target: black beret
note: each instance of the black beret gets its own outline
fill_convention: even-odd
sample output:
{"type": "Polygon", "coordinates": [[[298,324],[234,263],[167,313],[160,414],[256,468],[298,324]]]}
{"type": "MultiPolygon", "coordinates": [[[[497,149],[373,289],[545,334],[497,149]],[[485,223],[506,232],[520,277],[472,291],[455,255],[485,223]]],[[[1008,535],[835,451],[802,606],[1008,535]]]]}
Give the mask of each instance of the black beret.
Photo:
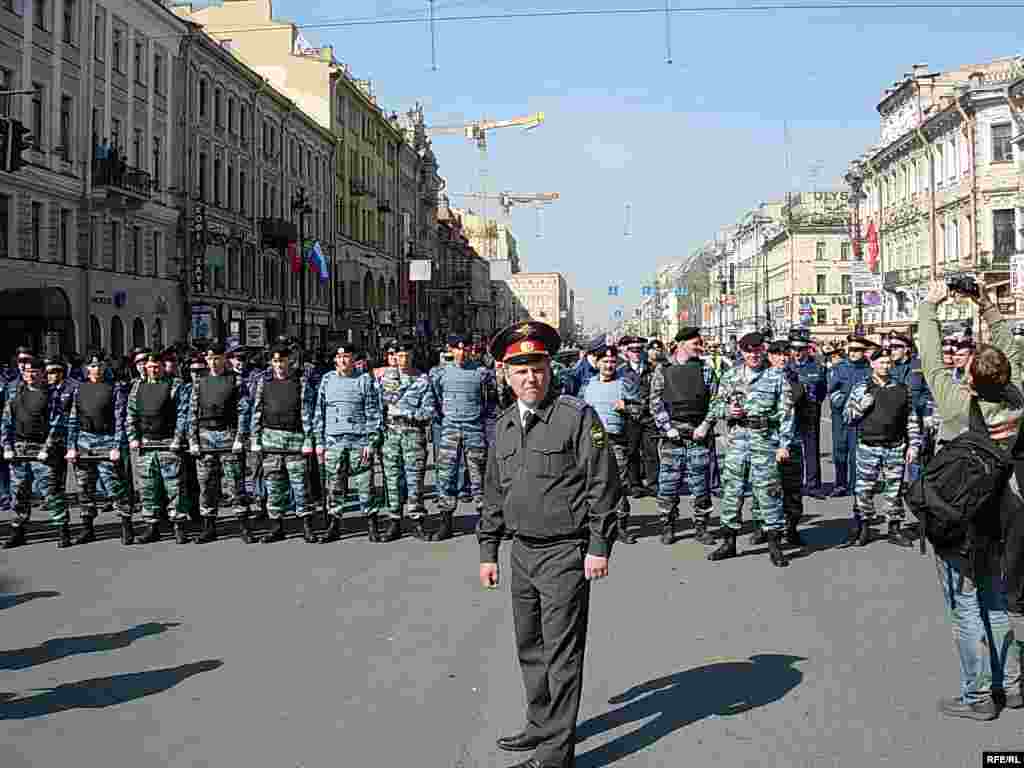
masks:
{"type": "Polygon", "coordinates": [[[750,332],[738,340],[738,347],[743,351],[749,351],[764,344],[764,338],[762,334],[757,332],[750,332]]]}
{"type": "Polygon", "coordinates": [[[216,341],[207,346],[206,353],[211,353],[218,356],[226,354],[226,347],[222,342],[216,341]]]}
{"type": "Polygon", "coordinates": [[[410,337],[395,340],[390,348],[396,352],[409,352],[414,351],[416,343],[415,339],[410,337]]]}
{"type": "Polygon", "coordinates": [[[335,351],[335,355],[340,354],[350,354],[355,358],[361,353],[356,344],[342,343],[336,346],[335,351]]]}
{"type": "Polygon", "coordinates": [[[790,346],[790,342],[781,340],[777,340],[770,343],[767,350],[769,353],[776,354],[783,354],[788,353],[790,346]]]}
{"type": "Polygon", "coordinates": [[[536,356],[550,357],[557,353],[561,345],[561,339],[557,331],[551,326],[539,321],[528,321],[507,327],[497,334],[491,343],[491,353],[496,360],[512,364],[524,362],[536,356]]]}
{"type": "Polygon", "coordinates": [[[697,327],[682,327],[677,333],[674,340],[678,343],[688,341],[700,337],[700,329],[697,327]]]}
{"type": "Polygon", "coordinates": [[[290,357],[291,353],[291,349],[288,344],[279,342],[272,347],[271,352],[271,356],[276,355],[283,357],[290,357]]]}
{"type": "Polygon", "coordinates": [[[898,341],[903,343],[909,347],[913,345],[913,340],[907,335],[898,333],[894,333],[890,335],[890,343],[894,341],[898,341]]]}

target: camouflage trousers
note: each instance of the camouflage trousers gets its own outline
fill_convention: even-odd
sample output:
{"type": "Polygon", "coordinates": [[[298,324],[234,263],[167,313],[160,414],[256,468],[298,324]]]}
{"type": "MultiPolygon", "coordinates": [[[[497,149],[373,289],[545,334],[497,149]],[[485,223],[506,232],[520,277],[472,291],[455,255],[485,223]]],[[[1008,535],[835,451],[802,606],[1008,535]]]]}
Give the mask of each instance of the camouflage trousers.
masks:
{"type": "Polygon", "coordinates": [[[619,480],[623,491],[617,513],[620,519],[628,518],[631,511],[629,499],[631,494],[630,465],[630,438],[624,433],[618,434],[608,433],[608,441],[618,468],[619,480]]]}
{"type": "Polygon", "coordinates": [[[720,508],[721,526],[738,532],[742,523],[742,510],[745,484],[749,477],[754,499],[760,512],[763,529],[768,532],[781,531],[785,526],[781,474],[776,459],[777,442],[764,434],[747,428],[735,426],[731,428],[729,446],[722,467],[723,492],[720,508]]]}
{"type": "Polygon", "coordinates": [[[875,515],[875,499],[876,493],[881,496],[884,516],[888,522],[901,521],[904,516],[902,501],[902,483],[905,467],[906,442],[896,447],[869,446],[863,443],[858,443],[856,457],[856,481],[854,499],[854,519],[859,521],[865,519],[869,520],[875,515]]]}
{"type": "Polygon", "coordinates": [[[363,435],[346,435],[334,436],[328,435],[326,439],[324,464],[326,475],[326,490],[330,515],[341,518],[344,506],[338,503],[338,498],[344,499],[345,490],[351,486],[357,493],[361,511],[367,515],[375,513],[372,495],[373,460],[372,456],[367,460],[363,460],[363,451],[368,445],[367,437],[363,435]]]}
{"type": "Polygon", "coordinates": [[[803,516],[802,490],[804,455],[803,447],[800,439],[796,439],[789,449],[789,460],[779,465],[782,487],[782,498],[784,514],[787,524],[795,525],[799,523],[803,516]]]}
{"type": "Polygon", "coordinates": [[[112,462],[108,458],[111,450],[120,447],[115,436],[81,432],[78,437],[79,460],[73,465],[76,479],[82,518],[94,519],[97,515],[97,503],[112,500],[114,511],[122,517],[131,517],[131,507],[128,501],[128,489],[122,461],[112,462]]]}
{"type": "Polygon", "coordinates": [[[233,501],[235,515],[248,514],[249,502],[245,487],[244,466],[242,453],[224,452],[212,452],[218,449],[232,449],[237,434],[232,430],[215,430],[199,429],[199,444],[200,454],[196,459],[196,466],[199,490],[200,512],[203,517],[216,517],[223,498],[227,497],[233,501]]]}
{"type": "Polygon", "coordinates": [[[485,435],[481,429],[447,425],[442,425],[439,445],[436,450],[439,481],[439,508],[443,511],[454,510],[457,505],[456,496],[450,495],[458,486],[458,475],[461,464],[459,460],[460,450],[470,474],[470,493],[478,505],[482,498],[483,479],[486,466],[486,448],[485,435]]]}
{"type": "Polygon", "coordinates": [[[182,458],[177,451],[168,450],[166,446],[152,445],[144,449],[133,453],[133,462],[136,486],[140,495],[142,516],[149,523],[154,524],[159,521],[162,504],[166,501],[168,514],[173,521],[181,521],[187,518],[187,513],[179,503],[182,477],[182,458]]]}
{"type": "Polygon", "coordinates": [[[407,490],[406,515],[413,520],[420,518],[424,513],[423,490],[426,468],[426,429],[408,426],[390,425],[382,447],[382,458],[387,498],[387,515],[393,519],[402,519],[402,479],[404,478],[407,490]]]}
{"type": "Polygon", "coordinates": [[[304,517],[310,514],[306,507],[305,478],[307,459],[302,453],[304,434],[300,432],[291,432],[274,429],[264,429],[262,437],[262,472],[267,491],[267,514],[270,519],[282,519],[294,500],[294,510],[297,517],[304,517]]]}
{"type": "Polygon", "coordinates": [[[45,505],[53,522],[60,524],[67,522],[67,503],[65,493],[66,474],[65,449],[62,444],[56,444],[49,452],[46,462],[18,460],[35,458],[44,446],[40,443],[16,441],[14,447],[15,461],[10,463],[12,493],[14,504],[14,526],[19,527],[28,522],[31,512],[31,499],[33,484],[41,472],[47,479],[45,505]]]}
{"type": "Polygon", "coordinates": [[[662,521],[673,520],[677,517],[684,472],[687,486],[694,497],[694,519],[706,522],[710,514],[712,505],[708,483],[708,473],[711,451],[708,445],[690,440],[674,441],[664,437],[660,442],[659,449],[660,469],[659,467],[657,508],[662,521]]]}

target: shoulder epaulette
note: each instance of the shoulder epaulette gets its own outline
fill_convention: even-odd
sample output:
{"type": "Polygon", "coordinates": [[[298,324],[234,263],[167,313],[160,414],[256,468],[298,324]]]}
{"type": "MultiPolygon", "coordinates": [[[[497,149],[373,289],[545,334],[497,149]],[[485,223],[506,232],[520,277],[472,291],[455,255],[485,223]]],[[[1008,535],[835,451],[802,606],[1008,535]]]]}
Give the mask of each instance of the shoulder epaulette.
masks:
{"type": "Polygon", "coordinates": [[[570,406],[577,410],[582,411],[587,407],[586,401],[574,396],[566,395],[559,395],[558,400],[559,402],[570,406]]]}

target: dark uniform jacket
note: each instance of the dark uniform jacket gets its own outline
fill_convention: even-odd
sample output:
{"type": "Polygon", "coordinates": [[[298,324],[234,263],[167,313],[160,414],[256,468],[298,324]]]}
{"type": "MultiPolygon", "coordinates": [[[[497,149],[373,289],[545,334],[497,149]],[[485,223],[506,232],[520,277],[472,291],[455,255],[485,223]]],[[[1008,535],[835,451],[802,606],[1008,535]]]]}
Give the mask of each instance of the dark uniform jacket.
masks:
{"type": "Polygon", "coordinates": [[[609,447],[607,436],[595,411],[582,400],[567,395],[547,398],[536,410],[537,421],[524,437],[518,402],[502,414],[496,423],[495,441],[489,452],[485,482],[484,505],[477,530],[481,551],[481,562],[497,562],[499,543],[506,529],[516,535],[538,540],[589,539],[588,554],[608,558],[615,537],[617,508],[622,492],[614,457],[609,447]]]}

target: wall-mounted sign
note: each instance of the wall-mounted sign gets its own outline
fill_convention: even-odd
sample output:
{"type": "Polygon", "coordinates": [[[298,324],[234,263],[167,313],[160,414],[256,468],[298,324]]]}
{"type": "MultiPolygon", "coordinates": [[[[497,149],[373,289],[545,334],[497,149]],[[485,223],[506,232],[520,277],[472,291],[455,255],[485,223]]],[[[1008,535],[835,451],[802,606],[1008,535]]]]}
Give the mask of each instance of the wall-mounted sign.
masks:
{"type": "Polygon", "coordinates": [[[246,320],[245,327],[245,346],[262,347],[266,346],[266,321],[262,318],[255,319],[251,318],[246,320]]]}

